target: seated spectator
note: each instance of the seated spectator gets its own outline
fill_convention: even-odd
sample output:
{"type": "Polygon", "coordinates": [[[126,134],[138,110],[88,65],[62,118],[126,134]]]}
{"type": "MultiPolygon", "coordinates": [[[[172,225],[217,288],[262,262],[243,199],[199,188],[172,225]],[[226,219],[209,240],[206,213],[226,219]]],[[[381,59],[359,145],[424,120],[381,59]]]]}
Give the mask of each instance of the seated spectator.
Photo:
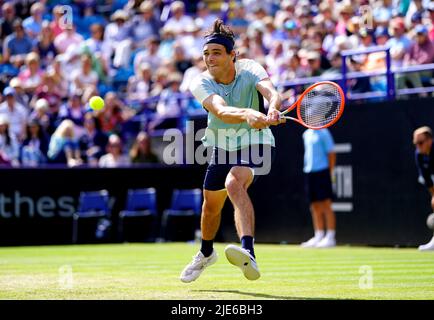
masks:
{"type": "Polygon", "coordinates": [[[406,53],[410,48],[413,42],[404,34],[406,30],[404,20],[401,18],[394,18],[390,24],[391,38],[385,44],[390,47],[390,51],[392,68],[401,67],[403,62],[404,57],[406,53]]]}
{"type": "Polygon", "coordinates": [[[40,59],[38,54],[34,52],[30,52],[32,53],[27,54],[25,61],[26,66],[22,69],[18,76],[26,93],[31,95],[35,93],[36,88],[41,85],[44,73],[40,66],[40,59]]]}
{"type": "Polygon", "coordinates": [[[58,55],[50,65],[47,69],[47,74],[50,75],[55,83],[56,90],[58,90],[58,94],[63,98],[66,98],[68,93],[68,87],[69,85],[67,77],[65,75],[65,70],[63,69],[62,62],[59,55],[58,55]]]}
{"type": "Polygon", "coordinates": [[[30,103],[29,97],[26,93],[24,89],[21,80],[17,77],[15,77],[10,80],[9,86],[13,88],[15,91],[15,98],[17,102],[27,108],[29,108],[28,107],[30,103]]]}
{"type": "Polygon", "coordinates": [[[204,40],[201,29],[195,24],[185,26],[184,31],[179,37],[176,43],[180,43],[182,46],[185,54],[187,58],[191,58],[194,55],[198,54],[202,54],[204,44],[204,40]]]}
{"type": "Polygon", "coordinates": [[[151,147],[151,140],[146,132],[140,132],[137,136],[130,150],[129,154],[131,163],[135,164],[152,163],[158,163],[159,161],[158,157],[152,152],[151,147]]]}
{"type": "Polygon", "coordinates": [[[15,13],[15,9],[13,3],[9,2],[5,2],[2,6],[1,10],[0,27],[0,40],[3,42],[7,36],[8,36],[14,32],[13,22],[16,18],[15,13]]]}
{"type": "Polygon", "coordinates": [[[27,18],[23,21],[23,26],[28,36],[32,39],[36,39],[39,35],[41,33],[42,27],[42,16],[45,10],[45,6],[41,3],[39,2],[35,2],[31,7],[30,12],[31,16],[27,18]]]}
{"type": "Polygon", "coordinates": [[[320,76],[325,71],[321,69],[321,55],[319,52],[315,51],[311,51],[306,54],[306,60],[308,64],[309,68],[309,76],[315,77],[316,76],[320,76]]]}
{"type": "Polygon", "coordinates": [[[218,17],[216,14],[212,13],[208,7],[208,4],[202,1],[201,1],[197,3],[197,7],[196,17],[194,21],[194,22],[199,28],[200,29],[204,31],[210,29],[214,22],[218,17]]]}
{"type": "Polygon", "coordinates": [[[81,57],[81,68],[73,71],[71,75],[71,79],[72,81],[70,89],[70,93],[83,92],[87,87],[92,86],[96,87],[98,83],[99,79],[98,75],[92,68],[92,61],[91,57],[87,54],[83,54],[81,57]]]}
{"type": "Polygon", "coordinates": [[[164,29],[168,29],[172,30],[175,34],[175,36],[176,36],[182,32],[187,25],[193,25],[194,21],[191,17],[185,14],[185,4],[181,1],[175,1],[171,3],[170,8],[172,15],[166,22],[164,26],[164,29]]]}
{"type": "Polygon", "coordinates": [[[394,9],[393,0],[383,0],[381,1],[376,1],[374,8],[373,12],[372,10],[373,17],[377,23],[380,22],[386,22],[386,23],[392,19],[394,9]]]}
{"type": "Polygon", "coordinates": [[[153,13],[153,5],[152,1],[147,0],[142,2],[139,9],[141,14],[136,15],[133,20],[133,32],[134,48],[146,48],[147,43],[149,39],[153,37],[157,37],[159,33],[159,24],[155,17],[153,13]]]}
{"type": "Polygon", "coordinates": [[[14,32],[5,38],[3,45],[3,61],[13,63],[16,67],[20,67],[24,62],[26,55],[31,52],[32,48],[32,43],[29,37],[25,33],[22,23],[21,19],[17,19],[13,23],[14,32]]]}
{"type": "Polygon", "coordinates": [[[62,100],[61,93],[60,95],[61,90],[56,84],[53,74],[47,74],[47,73],[43,75],[41,85],[35,90],[31,103],[30,101],[30,106],[33,107],[38,99],[42,99],[42,98],[46,99],[48,103],[50,108],[54,109],[60,106],[62,100]]]}
{"type": "Polygon", "coordinates": [[[111,17],[112,22],[107,25],[105,29],[104,36],[104,41],[110,53],[110,57],[114,52],[113,63],[114,67],[119,68],[124,67],[128,69],[129,65],[132,47],[132,24],[128,21],[129,17],[127,12],[123,10],[116,10],[111,17]]]}
{"type": "Polygon", "coordinates": [[[84,131],[83,135],[79,139],[79,144],[81,152],[81,156],[84,161],[88,164],[92,166],[97,166],[100,158],[105,152],[108,140],[108,137],[101,131],[100,127],[99,122],[93,112],[87,112],[84,117],[84,131]]]}
{"type": "Polygon", "coordinates": [[[41,98],[43,99],[38,99],[36,102],[33,110],[30,114],[29,119],[33,120],[38,122],[41,127],[42,131],[46,132],[49,135],[53,133],[55,129],[54,126],[54,120],[53,122],[50,116],[50,111],[49,102],[45,99],[41,98]]]}
{"type": "Polygon", "coordinates": [[[154,119],[149,123],[149,129],[152,133],[153,130],[172,127],[176,127],[178,124],[178,119],[181,114],[183,104],[186,100],[181,99],[180,95],[181,93],[180,89],[180,85],[182,81],[182,75],[178,73],[168,75],[168,87],[164,89],[161,93],[159,101],[157,105],[156,112],[154,119]]]}
{"type": "Polygon", "coordinates": [[[80,151],[77,138],[75,134],[74,128],[74,124],[71,120],[67,119],[62,121],[55,131],[51,137],[47,153],[48,157],[50,163],[67,165],[68,167],[72,167],[77,166],[82,164],[82,160],[80,156],[80,151]]]}
{"type": "Polygon", "coordinates": [[[67,102],[65,104],[61,105],[58,116],[59,120],[63,120],[68,119],[72,121],[76,126],[83,126],[85,111],[84,107],[81,102],[81,92],[77,91],[71,95],[67,102]]]}
{"type": "Polygon", "coordinates": [[[268,54],[269,50],[265,47],[263,43],[262,38],[264,34],[262,28],[257,28],[252,31],[252,32],[249,36],[249,48],[250,54],[251,56],[257,58],[255,59],[265,60],[265,56],[268,54]]]}
{"type": "Polygon", "coordinates": [[[171,60],[172,63],[174,63],[177,72],[183,74],[186,70],[192,66],[191,60],[186,56],[184,49],[181,43],[176,42],[174,45],[173,50],[173,56],[171,60]]]}
{"type": "Polygon", "coordinates": [[[153,97],[159,96],[163,90],[167,85],[167,80],[169,73],[170,73],[168,69],[163,67],[159,67],[156,71],[153,76],[153,81],[150,96],[153,97]]]}
{"type": "MultiPolygon", "coordinates": [[[[347,83],[348,90],[350,93],[361,93],[370,92],[371,90],[370,77],[366,76],[367,77],[363,77],[355,79],[348,80],[348,85],[347,83]]],[[[357,55],[350,57],[350,64],[349,66],[351,71],[353,71],[358,72],[362,70],[362,65],[363,67],[364,60],[357,55]]]]}
{"type": "Polygon", "coordinates": [[[40,56],[41,61],[41,65],[44,69],[52,62],[57,54],[57,50],[53,43],[54,35],[48,21],[43,21],[41,32],[37,39],[33,50],[40,56]]]}
{"type": "Polygon", "coordinates": [[[354,9],[350,1],[341,1],[339,4],[339,18],[337,22],[336,29],[335,28],[336,35],[346,35],[346,27],[348,24],[351,18],[354,14],[354,9]]]}
{"type": "Polygon", "coordinates": [[[171,58],[173,54],[173,48],[175,41],[175,31],[167,27],[164,27],[160,32],[160,37],[161,39],[157,54],[158,58],[162,60],[166,60],[171,59],[171,58]]]}
{"type": "Polygon", "coordinates": [[[122,148],[123,148],[121,138],[117,135],[112,133],[109,137],[107,148],[107,153],[99,159],[99,167],[108,168],[112,168],[126,166],[130,165],[130,160],[128,156],[124,154],[122,148]]]}
{"type": "Polygon", "coordinates": [[[15,90],[10,87],[6,87],[3,92],[3,94],[5,97],[5,101],[0,104],[0,114],[4,114],[7,116],[9,127],[10,133],[15,136],[18,140],[22,141],[25,136],[25,127],[27,123],[28,111],[25,107],[15,101],[15,90]]]}
{"type": "Polygon", "coordinates": [[[101,53],[99,54],[104,54],[105,45],[103,39],[104,41],[104,26],[101,24],[95,23],[97,24],[92,24],[90,27],[91,37],[86,40],[85,44],[89,49],[92,54],[101,53]]]}
{"type": "Polygon", "coordinates": [[[147,63],[140,64],[139,70],[135,75],[129,78],[127,88],[127,96],[128,100],[144,100],[148,98],[150,93],[152,82],[152,70],[151,66],[147,63]]]}
{"type": "Polygon", "coordinates": [[[87,52],[92,55],[94,64],[96,70],[101,69],[98,73],[100,80],[105,80],[103,79],[109,72],[111,60],[110,53],[110,49],[106,47],[108,45],[103,41],[104,37],[104,25],[96,23],[91,25],[90,29],[91,37],[85,41],[85,48],[84,52],[87,52]],[[103,73],[101,76],[101,71],[103,73]]]}
{"type": "Polygon", "coordinates": [[[246,11],[245,7],[242,3],[238,2],[234,5],[232,16],[230,17],[228,21],[228,25],[233,31],[235,35],[238,35],[245,34],[249,25],[249,21],[246,18],[246,11]]]}
{"type": "Polygon", "coordinates": [[[282,66],[285,62],[285,59],[283,47],[283,41],[281,40],[274,40],[270,48],[271,50],[270,51],[265,58],[265,63],[267,67],[266,69],[269,73],[270,77],[275,82],[278,78],[282,68],[282,66]]]}
{"type": "Polygon", "coordinates": [[[101,111],[97,113],[97,117],[100,122],[102,131],[107,134],[120,133],[121,131],[122,124],[131,117],[134,115],[131,112],[123,102],[119,98],[115,92],[108,92],[104,98],[105,102],[105,106],[101,111]]]}
{"type": "MultiPolygon", "coordinates": [[[[418,25],[415,29],[416,37],[416,42],[411,46],[409,50],[405,55],[403,61],[403,66],[421,65],[426,64],[434,63],[434,45],[428,37],[428,30],[426,26],[422,25],[418,25]]],[[[406,82],[410,82],[413,88],[423,87],[422,79],[425,78],[428,84],[432,78],[432,71],[426,71],[406,73],[398,75],[397,80],[398,90],[406,86],[406,82]]],[[[421,94],[421,96],[426,96],[426,94],[421,94]]]]}
{"type": "Polygon", "coordinates": [[[56,49],[59,53],[63,53],[67,52],[68,48],[71,47],[79,47],[84,41],[84,40],[83,36],[76,32],[76,28],[73,24],[70,27],[63,29],[63,32],[56,36],[54,40],[54,46],[55,44],[56,49]]]}
{"type": "Polygon", "coordinates": [[[56,37],[61,34],[64,30],[66,26],[63,25],[65,21],[64,13],[65,13],[63,6],[64,5],[55,5],[52,11],[53,20],[50,24],[50,28],[52,29],[54,36],[55,37],[56,37]]]}
{"type": "Polygon", "coordinates": [[[19,144],[16,139],[15,135],[11,134],[9,128],[9,119],[7,115],[0,113],[0,166],[19,166],[18,156],[19,158],[19,144]]]}
{"type": "Polygon", "coordinates": [[[39,121],[35,119],[31,119],[27,125],[26,132],[27,130],[26,138],[23,142],[20,149],[20,161],[21,165],[35,167],[39,165],[47,162],[48,142],[48,138],[47,134],[43,129],[39,121]]]}
{"type": "Polygon", "coordinates": [[[156,70],[160,67],[161,63],[161,58],[157,55],[159,48],[160,41],[156,37],[152,37],[148,40],[147,44],[146,49],[139,51],[136,55],[134,59],[134,68],[135,72],[137,72],[139,68],[139,66],[143,64],[143,63],[147,63],[151,66],[152,70],[156,70]]]}
{"type": "Polygon", "coordinates": [[[309,69],[301,64],[301,60],[298,54],[291,51],[288,55],[283,65],[283,70],[282,72],[279,76],[279,81],[285,81],[292,80],[298,78],[306,77],[308,73],[309,69]]]}
{"type": "Polygon", "coordinates": [[[336,51],[329,54],[329,55],[331,66],[332,67],[324,71],[324,72],[322,75],[325,77],[329,75],[338,75],[342,73],[342,58],[339,52],[336,51]]]}

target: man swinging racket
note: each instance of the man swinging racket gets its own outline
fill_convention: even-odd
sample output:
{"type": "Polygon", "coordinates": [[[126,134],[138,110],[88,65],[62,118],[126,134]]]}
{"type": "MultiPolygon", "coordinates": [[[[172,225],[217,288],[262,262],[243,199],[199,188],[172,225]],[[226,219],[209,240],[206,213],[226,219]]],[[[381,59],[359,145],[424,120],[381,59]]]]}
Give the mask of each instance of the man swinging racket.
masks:
{"type": "Polygon", "coordinates": [[[217,261],[217,254],[213,247],[213,241],[220,225],[222,208],[228,195],[235,209],[235,225],[242,246],[228,245],[225,249],[225,255],[230,263],[240,268],[247,279],[254,280],[259,278],[260,274],[256,261],[254,249],[254,209],[247,190],[261,170],[264,175],[264,167],[270,166],[275,144],[273,135],[268,127],[286,121],[280,118],[281,99],[264,68],[255,61],[248,59],[236,60],[236,54],[234,50],[234,33],[218,19],[214,23],[212,30],[205,37],[205,44],[203,48],[203,56],[207,70],[198,76],[191,84],[190,91],[208,112],[208,126],[202,139],[204,146],[213,148],[212,156],[205,176],[203,193],[204,197],[201,219],[202,238],[200,251],[193,257],[193,261],[182,271],[180,278],[183,282],[191,282],[197,279],[204,269],[217,261]],[[263,96],[269,103],[268,115],[264,115],[263,104],[263,96]],[[258,163],[259,155],[263,161],[258,163]]]}

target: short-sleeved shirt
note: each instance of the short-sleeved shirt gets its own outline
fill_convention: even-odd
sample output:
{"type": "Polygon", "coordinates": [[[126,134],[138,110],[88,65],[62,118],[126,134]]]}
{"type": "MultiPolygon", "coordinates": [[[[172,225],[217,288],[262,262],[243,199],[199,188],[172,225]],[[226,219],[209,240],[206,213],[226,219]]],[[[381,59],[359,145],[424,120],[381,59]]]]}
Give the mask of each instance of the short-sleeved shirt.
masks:
{"type": "MultiPolygon", "coordinates": [[[[195,98],[202,104],[205,99],[214,94],[216,94],[223,98],[228,106],[240,108],[251,108],[259,112],[263,103],[263,98],[257,90],[256,85],[258,82],[269,77],[264,68],[258,63],[249,59],[241,59],[235,63],[236,73],[235,79],[229,84],[220,84],[215,81],[208,71],[203,72],[193,80],[190,86],[190,90],[195,98]]],[[[265,144],[275,146],[275,141],[271,130],[267,128],[259,130],[251,128],[247,122],[235,124],[230,124],[226,123],[210,112],[208,114],[208,124],[202,141],[205,147],[211,146],[220,148],[229,151],[235,151],[256,144],[265,144]]]]}
{"type": "Polygon", "coordinates": [[[416,149],[415,156],[416,164],[418,169],[419,177],[419,182],[423,184],[428,188],[429,188],[433,187],[434,183],[434,144],[431,148],[431,151],[429,155],[420,154],[416,149]]]}
{"type": "Polygon", "coordinates": [[[5,38],[4,44],[5,48],[9,49],[10,51],[11,56],[17,55],[20,54],[26,54],[31,52],[33,46],[32,45],[32,41],[26,36],[22,38],[17,38],[15,34],[11,34],[5,38]]]}
{"type": "Polygon", "coordinates": [[[334,146],[334,142],[332,137],[328,129],[322,129],[318,130],[308,129],[303,133],[304,149],[305,147],[304,158],[304,166],[303,170],[305,173],[316,172],[329,168],[329,161],[328,157],[329,153],[333,152],[334,146]]]}

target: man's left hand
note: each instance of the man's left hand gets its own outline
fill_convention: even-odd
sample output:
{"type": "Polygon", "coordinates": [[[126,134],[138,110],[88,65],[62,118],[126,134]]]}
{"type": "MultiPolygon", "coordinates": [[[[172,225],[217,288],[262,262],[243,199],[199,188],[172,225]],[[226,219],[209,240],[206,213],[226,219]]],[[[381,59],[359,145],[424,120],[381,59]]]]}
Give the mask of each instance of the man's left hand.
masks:
{"type": "Polygon", "coordinates": [[[278,125],[278,124],[286,122],[286,119],[280,117],[280,113],[278,110],[274,109],[270,109],[267,116],[268,121],[270,125],[278,125]]]}

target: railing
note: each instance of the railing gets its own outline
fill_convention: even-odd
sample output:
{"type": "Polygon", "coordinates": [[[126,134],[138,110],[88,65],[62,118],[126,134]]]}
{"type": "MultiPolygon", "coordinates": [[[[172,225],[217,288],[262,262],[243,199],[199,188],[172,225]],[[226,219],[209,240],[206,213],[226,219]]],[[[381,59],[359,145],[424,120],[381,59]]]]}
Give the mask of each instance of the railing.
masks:
{"type": "Polygon", "coordinates": [[[379,98],[386,98],[390,101],[394,100],[397,96],[411,94],[434,92],[434,86],[414,88],[395,89],[395,75],[400,74],[414,72],[434,70],[434,64],[428,64],[402,67],[392,68],[391,63],[390,48],[386,46],[375,46],[366,49],[346,50],[341,53],[342,61],[342,65],[341,74],[312,77],[296,79],[280,83],[276,86],[281,89],[284,88],[294,87],[302,85],[306,85],[321,81],[333,81],[341,85],[347,99],[352,100],[379,98]],[[385,58],[386,62],[386,70],[381,70],[349,72],[346,62],[349,56],[373,53],[384,51],[386,54],[385,58]],[[351,79],[355,79],[367,77],[375,77],[377,76],[386,76],[386,91],[375,91],[360,93],[351,93],[347,85],[347,81],[351,79]]]}

